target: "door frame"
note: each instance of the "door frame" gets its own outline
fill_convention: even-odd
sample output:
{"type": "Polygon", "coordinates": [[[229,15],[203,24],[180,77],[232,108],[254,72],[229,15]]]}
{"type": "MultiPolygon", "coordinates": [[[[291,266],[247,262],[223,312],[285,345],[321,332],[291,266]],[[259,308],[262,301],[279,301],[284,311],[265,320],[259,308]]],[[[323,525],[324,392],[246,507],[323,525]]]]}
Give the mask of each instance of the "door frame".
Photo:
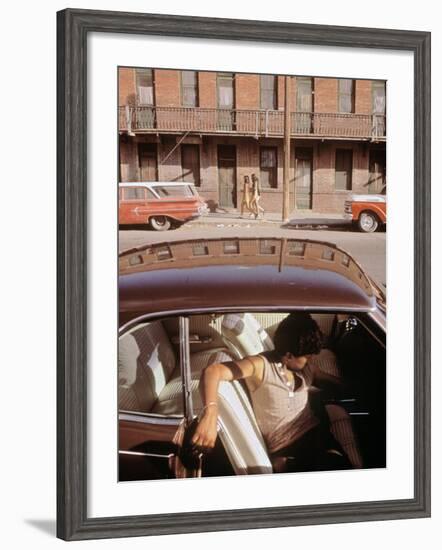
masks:
{"type": "Polygon", "coordinates": [[[313,167],[314,159],[314,146],[303,145],[301,146],[294,146],[294,170],[293,187],[294,193],[291,193],[293,197],[291,201],[291,205],[292,209],[311,210],[313,206],[313,177],[314,171],[313,167]],[[310,160],[310,183],[309,204],[309,208],[299,208],[296,203],[298,194],[297,191],[297,178],[298,158],[297,153],[299,150],[304,151],[309,151],[309,158],[306,156],[300,158],[299,160],[310,160]]]}
{"type": "Polygon", "coordinates": [[[218,203],[221,208],[231,208],[236,209],[238,204],[238,193],[237,184],[238,180],[237,175],[237,146],[230,144],[217,144],[217,158],[218,180],[218,203]],[[220,161],[222,157],[225,160],[232,160],[234,163],[233,169],[234,178],[232,192],[232,205],[222,205],[221,202],[220,170],[220,161]],[[220,148],[231,148],[234,152],[234,156],[230,158],[220,156],[220,148]]]}

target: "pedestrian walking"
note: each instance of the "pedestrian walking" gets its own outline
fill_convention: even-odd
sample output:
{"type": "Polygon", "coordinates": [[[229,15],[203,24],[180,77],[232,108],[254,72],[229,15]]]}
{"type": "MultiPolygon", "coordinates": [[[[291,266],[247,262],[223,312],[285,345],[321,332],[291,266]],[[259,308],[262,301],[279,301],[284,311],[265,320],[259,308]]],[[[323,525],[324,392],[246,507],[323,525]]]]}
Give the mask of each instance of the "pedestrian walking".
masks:
{"type": "Polygon", "coordinates": [[[264,208],[258,204],[261,196],[261,191],[258,177],[253,173],[251,177],[252,181],[252,197],[250,203],[250,209],[254,215],[255,219],[259,218],[258,217],[260,212],[262,213],[262,216],[264,216],[264,208]]]}
{"type": "Polygon", "coordinates": [[[244,176],[244,182],[242,190],[241,211],[241,217],[243,216],[245,208],[249,213],[253,213],[252,212],[250,205],[251,199],[251,188],[249,176],[245,175],[247,176],[244,176]]]}

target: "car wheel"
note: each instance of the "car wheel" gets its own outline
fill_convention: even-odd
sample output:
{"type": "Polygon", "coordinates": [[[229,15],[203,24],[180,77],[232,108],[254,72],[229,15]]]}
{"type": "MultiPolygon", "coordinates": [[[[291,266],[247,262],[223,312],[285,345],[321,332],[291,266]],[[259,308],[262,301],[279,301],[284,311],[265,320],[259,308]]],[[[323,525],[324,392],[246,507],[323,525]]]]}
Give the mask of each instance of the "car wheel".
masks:
{"type": "Polygon", "coordinates": [[[378,227],[379,223],[377,217],[373,213],[369,212],[362,212],[358,220],[358,226],[361,231],[370,233],[375,232],[378,227]]]}
{"type": "Polygon", "coordinates": [[[156,216],[150,218],[149,223],[152,229],[156,230],[157,231],[164,231],[168,230],[171,226],[171,222],[170,221],[167,217],[163,216],[156,216]]]}

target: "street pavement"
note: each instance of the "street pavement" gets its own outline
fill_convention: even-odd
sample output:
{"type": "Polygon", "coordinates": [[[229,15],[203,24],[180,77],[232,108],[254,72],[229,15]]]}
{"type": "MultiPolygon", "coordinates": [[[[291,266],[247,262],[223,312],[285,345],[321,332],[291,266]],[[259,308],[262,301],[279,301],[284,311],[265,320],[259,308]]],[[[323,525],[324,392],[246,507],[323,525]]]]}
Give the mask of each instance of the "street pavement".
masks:
{"type": "Polygon", "coordinates": [[[178,229],[161,232],[154,231],[147,228],[120,228],[119,235],[119,251],[148,244],[193,238],[234,237],[301,238],[330,242],[345,250],[357,260],[371,277],[386,288],[386,232],[364,233],[353,230],[351,226],[342,224],[342,218],[334,224],[330,223],[324,219],[305,220],[303,224],[297,219],[298,223],[284,224],[276,219],[256,220],[250,220],[231,217],[215,216],[217,217],[204,218],[185,224],[178,229]]]}

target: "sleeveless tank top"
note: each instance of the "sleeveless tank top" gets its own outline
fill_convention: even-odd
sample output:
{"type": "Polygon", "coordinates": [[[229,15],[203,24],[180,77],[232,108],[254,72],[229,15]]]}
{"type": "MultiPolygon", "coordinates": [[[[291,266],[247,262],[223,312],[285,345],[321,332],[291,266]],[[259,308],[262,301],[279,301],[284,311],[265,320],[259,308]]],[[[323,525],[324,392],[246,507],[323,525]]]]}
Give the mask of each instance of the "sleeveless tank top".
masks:
{"type": "Polygon", "coordinates": [[[298,439],[308,431],[319,424],[319,420],[312,411],[308,400],[308,395],[312,380],[312,376],[307,364],[303,370],[295,375],[301,380],[301,384],[294,391],[294,382],[287,380],[285,367],[280,363],[272,362],[264,356],[260,355],[264,362],[263,380],[259,387],[253,391],[250,387],[252,404],[257,422],[266,443],[269,453],[273,453],[289,445],[298,439]]]}

